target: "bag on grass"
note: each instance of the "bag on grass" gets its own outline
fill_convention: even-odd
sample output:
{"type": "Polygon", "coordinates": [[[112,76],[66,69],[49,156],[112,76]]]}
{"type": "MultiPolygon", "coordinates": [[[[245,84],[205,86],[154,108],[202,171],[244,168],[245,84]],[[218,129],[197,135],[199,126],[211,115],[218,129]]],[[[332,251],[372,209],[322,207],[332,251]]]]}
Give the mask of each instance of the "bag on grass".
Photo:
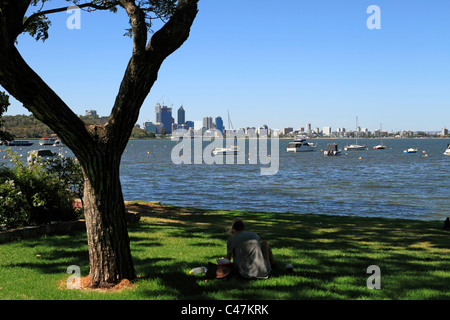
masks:
{"type": "Polygon", "coordinates": [[[210,263],[209,261],[207,269],[206,276],[209,279],[224,279],[226,278],[232,273],[233,269],[233,265],[232,263],[222,264],[216,265],[218,264],[210,263]]]}

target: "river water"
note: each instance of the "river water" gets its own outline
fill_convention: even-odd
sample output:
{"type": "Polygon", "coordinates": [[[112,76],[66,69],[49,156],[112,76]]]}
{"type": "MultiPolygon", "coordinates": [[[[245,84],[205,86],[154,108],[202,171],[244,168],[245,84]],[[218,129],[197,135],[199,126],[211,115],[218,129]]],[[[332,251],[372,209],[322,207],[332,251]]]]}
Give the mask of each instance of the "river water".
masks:
{"type": "MultiPolygon", "coordinates": [[[[435,220],[441,220],[450,215],[449,208],[450,187],[449,183],[450,157],[443,154],[450,139],[384,139],[385,150],[373,150],[372,147],[381,141],[374,139],[359,139],[359,143],[368,146],[364,151],[344,151],[344,146],[355,141],[347,139],[311,139],[317,145],[316,152],[286,153],[288,139],[279,139],[279,148],[273,149],[269,141],[266,160],[272,161],[262,163],[264,158],[255,158],[260,148],[256,139],[243,140],[245,151],[245,164],[235,160],[235,164],[208,164],[191,156],[190,163],[187,152],[184,164],[175,164],[171,152],[184,143],[191,142],[192,153],[196,152],[194,139],[188,139],[180,142],[167,139],[152,139],[147,140],[130,140],[122,158],[121,177],[123,192],[125,200],[135,200],[158,201],[165,204],[212,209],[257,211],[262,212],[289,212],[301,214],[321,214],[435,220]],[[343,155],[335,157],[325,157],[322,152],[330,142],[337,143],[343,155]],[[410,147],[418,148],[418,153],[404,155],[403,150],[410,147]],[[270,166],[276,169],[272,174],[261,174],[262,169],[270,166]]],[[[36,143],[33,147],[11,148],[25,155],[28,150],[39,148],[36,143]]],[[[47,147],[49,149],[71,155],[67,148],[47,147]]],[[[204,142],[201,148],[209,148],[211,142],[204,142]]],[[[178,160],[182,159],[177,151],[178,160]]]]}
{"type": "MultiPolygon", "coordinates": [[[[449,183],[450,157],[443,154],[450,139],[386,139],[382,142],[388,147],[383,150],[373,150],[372,147],[381,141],[373,139],[359,139],[358,143],[367,145],[368,150],[358,151],[344,151],[344,146],[355,141],[346,139],[312,139],[318,145],[315,152],[291,153],[285,152],[289,139],[279,139],[279,156],[273,155],[272,161],[279,160],[278,171],[272,175],[261,175],[261,167],[270,167],[259,162],[251,164],[249,160],[257,155],[250,140],[246,140],[245,164],[195,164],[191,157],[192,164],[174,164],[171,155],[173,148],[181,142],[166,140],[131,140],[123,157],[121,173],[124,199],[158,201],[166,204],[214,209],[283,212],[379,217],[436,220],[440,220],[450,215],[449,208],[450,187],[449,183]],[[342,156],[325,157],[322,152],[330,142],[337,143],[342,150],[342,156]],[[410,147],[419,148],[416,154],[404,154],[403,150],[410,147]]],[[[273,151],[269,145],[267,155],[273,151]]]]}

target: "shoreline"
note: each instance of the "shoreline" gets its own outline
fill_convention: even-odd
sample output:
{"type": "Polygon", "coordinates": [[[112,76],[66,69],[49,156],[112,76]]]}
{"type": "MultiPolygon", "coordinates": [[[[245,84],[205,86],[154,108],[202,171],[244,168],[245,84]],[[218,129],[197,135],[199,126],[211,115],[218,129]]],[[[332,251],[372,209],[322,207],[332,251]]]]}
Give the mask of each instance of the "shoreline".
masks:
{"type": "MultiPolygon", "coordinates": [[[[388,136],[384,137],[363,137],[357,138],[361,140],[368,139],[366,140],[389,139],[399,139],[397,140],[406,139],[404,140],[411,139],[450,139],[450,136],[437,136],[415,137],[393,137],[388,136]]],[[[320,137],[307,137],[306,135],[306,139],[327,139],[354,140],[356,137],[330,137],[326,136],[320,137]]],[[[129,138],[129,140],[171,140],[172,136],[168,135],[165,137],[156,137],[152,138],[148,137],[138,138],[129,138]]],[[[21,140],[38,141],[42,138],[35,138],[17,137],[13,140],[21,140]]],[[[258,139],[261,137],[251,137],[244,135],[243,138],[250,139],[258,139]]],[[[295,139],[295,136],[289,137],[278,137],[278,139],[295,139]]],[[[226,136],[223,136],[223,139],[226,139],[226,136]]],[[[304,136],[299,134],[298,136],[304,136]]],[[[210,138],[215,138],[213,137],[207,137],[210,138]]],[[[271,138],[269,137],[263,137],[266,138],[271,138]]],[[[7,145],[3,147],[8,147],[7,145]]],[[[180,137],[175,137],[178,138],[180,137]]],[[[194,138],[196,137],[191,137],[194,138]]],[[[46,146],[41,146],[44,147],[46,146]]]]}

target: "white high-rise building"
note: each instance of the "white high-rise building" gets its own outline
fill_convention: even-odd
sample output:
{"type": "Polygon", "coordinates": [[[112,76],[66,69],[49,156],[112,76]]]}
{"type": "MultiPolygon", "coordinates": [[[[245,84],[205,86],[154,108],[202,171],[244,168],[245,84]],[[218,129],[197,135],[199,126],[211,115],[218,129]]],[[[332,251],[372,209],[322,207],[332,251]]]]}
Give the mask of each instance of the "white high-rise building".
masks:
{"type": "Polygon", "coordinates": [[[331,127],[323,127],[323,135],[326,136],[331,136],[331,127]]]}
{"type": "Polygon", "coordinates": [[[311,128],[311,124],[309,123],[307,123],[306,126],[306,133],[311,133],[312,132],[311,128]]]}

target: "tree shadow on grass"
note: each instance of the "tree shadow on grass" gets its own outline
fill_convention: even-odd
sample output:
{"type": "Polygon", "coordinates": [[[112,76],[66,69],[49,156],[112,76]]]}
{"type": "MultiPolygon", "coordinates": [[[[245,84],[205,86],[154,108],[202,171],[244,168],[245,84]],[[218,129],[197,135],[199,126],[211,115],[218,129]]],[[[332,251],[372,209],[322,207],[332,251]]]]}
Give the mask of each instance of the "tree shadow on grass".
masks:
{"type": "MultiPolygon", "coordinates": [[[[226,296],[225,289],[234,298],[246,297],[265,298],[276,296],[283,298],[309,298],[346,299],[379,297],[389,299],[408,298],[408,291],[419,290],[424,286],[434,289],[435,293],[429,296],[437,298],[447,297],[444,283],[448,282],[450,266],[450,246],[448,232],[440,230],[441,222],[425,221],[314,215],[298,215],[277,213],[237,212],[224,212],[212,214],[207,210],[188,209],[164,206],[149,207],[144,204],[132,204],[147,216],[160,219],[171,237],[213,239],[224,240],[224,247],[229,236],[225,231],[235,218],[242,217],[247,224],[247,229],[254,231],[271,244],[280,269],[274,272],[273,277],[262,284],[255,285],[251,282],[240,281],[220,282],[199,286],[197,279],[187,277],[174,261],[173,270],[161,270],[160,279],[182,298],[186,296],[202,298],[220,296],[226,296]],[[369,275],[366,269],[371,265],[379,265],[385,280],[382,293],[369,290],[366,282],[369,275]],[[294,274],[287,275],[283,269],[285,263],[295,263],[296,270],[294,274]],[[280,284],[276,277],[283,278],[289,284],[280,284]],[[418,281],[407,282],[411,276],[418,281]],[[242,290],[245,294],[239,294],[235,290],[242,290]],[[297,282],[298,286],[293,289],[292,284],[297,282]],[[287,250],[290,254],[282,254],[287,250]]],[[[208,247],[209,242],[202,244],[195,244],[191,247],[208,247]]],[[[205,259],[215,257],[205,253],[205,259]]]]}
{"type": "MultiPolygon", "coordinates": [[[[359,298],[394,299],[404,299],[424,296],[430,299],[449,298],[448,284],[450,265],[450,233],[440,229],[441,222],[312,215],[229,211],[217,212],[195,209],[133,203],[126,205],[128,209],[140,212],[144,219],[139,223],[129,227],[133,259],[136,271],[140,276],[135,282],[146,299],[154,299],[162,290],[173,299],[355,299],[359,298]],[[248,229],[257,233],[272,246],[277,266],[268,280],[249,281],[234,277],[228,280],[207,280],[202,276],[192,276],[188,274],[189,267],[206,264],[215,260],[221,244],[226,251],[226,241],[230,235],[225,231],[235,218],[242,218],[246,223],[248,229]],[[179,259],[164,250],[164,240],[154,235],[159,233],[170,239],[195,239],[189,246],[191,251],[203,250],[193,260],[179,259]],[[377,291],[368,289],[366,283],[368,276],[366,268],[371,265],[378,265],[381,270],[382,289],[377,291]],[[146,287],[144,279],[157,279],[159,285],[155,287],[146,287]],[[283,267],[288,263],[294,264],[294,273],[288,273],[283,267]],[[160,251],[158,256],[146,256],[148,249],[160,251]]],[[[23,240],[20,244],[32,248],[46,247],[45,252],[33,262],[12,263],[10,268],[32,268],[44,274],[65,273],[68,265],[79,265],[85,275],[89,270],[89,262],[86,235],[83,231],[66,236],[53,236],[31,241],[23,240]]]]}
{"type": "Polygon", "coordinates": [[[4,266],[11,268],[27,268],[37,270],[44,274],[52,274],[66,272],[67,268],[72,265],[77,265],[83,270],[89,270],[89,256],[87,248],[86,234],[80,230],[63,236],[59,235],[49,236],[44,236],[34,239],[20,240],[20,245],[26,247],[34,249],[34,255],[29,258],[34,262],[27,262],[13,263],[9,266],[4,266]]]}

